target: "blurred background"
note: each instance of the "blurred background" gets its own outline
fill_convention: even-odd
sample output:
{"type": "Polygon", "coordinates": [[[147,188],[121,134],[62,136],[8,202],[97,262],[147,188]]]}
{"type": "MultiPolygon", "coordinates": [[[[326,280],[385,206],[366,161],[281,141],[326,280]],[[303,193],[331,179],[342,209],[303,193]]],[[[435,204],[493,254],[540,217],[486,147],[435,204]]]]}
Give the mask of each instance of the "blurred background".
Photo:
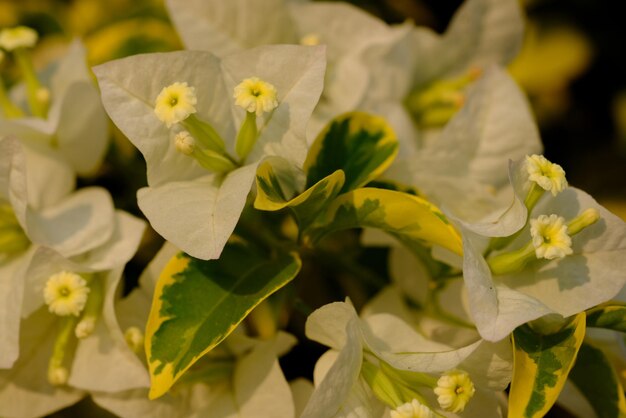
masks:
{"type": "MultiPolygon", "coordinates": [[[[613,212],[626,219],[626,60],[624,54],[626,31],[622,15],[615,10],[615,4],[596,0],[528,0],[521,3],[527,14],[527,27],[525,43],[520,55],[510,66],[510,72],[528,95],[541,131],[547,158],[563,166],[571,184],[585,190],[613,212]]],[[[0,28],[21,24],[35,28],[42,38],[35,52],[36,64],[42,67],[56,56],[70,38],[81,37],[87,46],[90,64],[95,64],[138,53],[181,49],[181,44],[160,0],[0,0],[0,28]]],[[[112,127],[113,143],[104,166],[95,177],[80,180],[80,185],[98,184],[108,188],[115,198],[117,207],[139,215],[134,192],[146,183],[144,162],[133,147],[112,127]]],[[[462,0],[351,0],[351,2],[392,24],[411,19],[417,24],[428,26],[439,32],[444,31],[462,0]]],[[[155,234],[146,238],[139,254],[129,266],[127,276],[130,287],[161,244],[161,239],[155,234]]],[[[105,417],[110,415],[96,409],[86,400],[78,405],[54,415],[58,417],[78,416],[105,417]]],[[[563,411],[554,411],[552,417],[567,417],[563,411]]]]}

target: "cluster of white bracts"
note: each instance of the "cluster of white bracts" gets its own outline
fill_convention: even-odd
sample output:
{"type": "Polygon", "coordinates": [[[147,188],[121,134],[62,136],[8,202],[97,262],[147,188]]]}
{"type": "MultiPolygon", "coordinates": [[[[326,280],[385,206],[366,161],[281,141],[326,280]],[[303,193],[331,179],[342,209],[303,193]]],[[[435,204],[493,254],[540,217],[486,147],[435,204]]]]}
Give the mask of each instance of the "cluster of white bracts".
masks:
{"type": "MultiPolygon", "coordinates": [[[[542,145],[523,94],[502,68],[517,52],[522,40],[523,23],[517,0],[465,0],[443,36],[409,23],[391,27],[349,4],[279,0],[167,0],[167,7],[188,51],[133,56],[94,67],[106,113],[146,158],[148,186],[138,191],[138,204],[155,230],[169,241],[145,271],[138,289],[116,304],[122,270],[139,245],[144,223],[114,208],[109,194],[100,188],[74,189],[75,176],[96,171],[106,149],[106,117],[86,66],[83,47],[75,41],[60,60],[38,96],[46,117],[17,116],[7,110],[0,118],[0,223],[21,240],[19,248],[0,254],[0,417],[36,418],[71,404],[90,393],[96,403],[123,417],[216,417],[253,416],[261,418],[410,417],[503,416],[501,394],[511,380],[511,348],[507,337],[516,326],[548,314],[571,315],[612,298],[624,284],[610,276],[622,266],[626,244],[626,226],[583,192],[568,186],[562,169],[539,155],[542,145]],[[143,332],[158,274],[179,248],[197,259],[218,259],[243,210],[259,164],[269,157],[281,159],[301,170],[310,144],[323,125],[336,115],[356,109],[382,114],[392,125],[400,142],[400,154],[385,176],[417,188],[455,220],[464,237],[463,259],[435,250],[432,255],[459,269],[459,278],[436,290],[446,319],[416,313],[402,301],[408,298],[420,304],[432,296],[427,269],[399,247],[392,250],[391,267],[396,284],[372,299],[359,317],[349,301],[327,305],[312,313],[307,323],[307,337],[330,347],[315,369],[315,388],[306,381],[287,382],[276,359],[295,344],[293,337],[281,333],[272,341],[256,341],[236,332],[202,362],[206,372],[219,363],[221,381],[210,386],[193,377],[176,385],[175,393],[154,401],[147,400],[149,380],[142,352],[143,332]],[[407,372],[424,384],[408,390],[400,388],[407,372]],[[385,370],[382,381],[361,370],[385,370]]],[[[7,50],[33,47],[30,31],[0,34],[0,46],[7,50]]],[[[19,87],[10,96],[21,110],[27,109],[19,87]]],[[[380,237],[365,233],[366,242],[380,242],[380,237]]]]}

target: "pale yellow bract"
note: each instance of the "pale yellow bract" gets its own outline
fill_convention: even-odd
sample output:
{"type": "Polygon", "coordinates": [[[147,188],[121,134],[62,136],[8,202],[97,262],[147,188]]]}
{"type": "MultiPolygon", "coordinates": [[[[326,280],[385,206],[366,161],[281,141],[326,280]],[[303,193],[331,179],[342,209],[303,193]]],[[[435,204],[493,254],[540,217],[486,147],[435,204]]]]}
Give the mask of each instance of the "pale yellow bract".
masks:
{"type": "Polygon", "coordinates": [[[89,288],[86,281],[82,277],[77,274],[65,271],[50,276],[46,283],[43,294],[45,302],[48,306],[50,312],[59,316],[67,316],[71,315],[78,316],[84,308],[88,298],[89,288]]]}
{"type": "Polygon", "coordinates": [[[275,87],[271,84],[262,80],[257,77],[251,77],[244,80],[234,88],[233,98],[235,98],[235,104],[252,113],[255,113],[260,116],[265,112],[270,112],[278,106],[277,91],[275,87]]]}
{"type": "Polygon", "coordinates": [[[157,117],[169,128],[174,124],[181,122],[192,114],[196,112],[197,99],[195,93],[195,88],[191,86],[186,82],[176,82],[163,88],[155,100],[155,107],[154,111],[157,117]]]}

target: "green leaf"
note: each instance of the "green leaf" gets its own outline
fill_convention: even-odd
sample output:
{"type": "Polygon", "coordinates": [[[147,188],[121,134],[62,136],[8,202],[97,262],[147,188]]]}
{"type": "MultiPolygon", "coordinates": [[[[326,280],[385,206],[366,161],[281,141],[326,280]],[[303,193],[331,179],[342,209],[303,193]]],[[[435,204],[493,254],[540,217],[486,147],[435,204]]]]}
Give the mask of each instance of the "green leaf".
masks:
{"type": "Polygon", "coordinates": [[[259,303],[293,279],[300,270],[301,262],[296,253],[280,254],[273,257],[260,253],[244,242],[232,240],[224,250],[219,260],[202,261],[181,253],[173,257],[162,272],[156,286],[150,314],[146,328],[146,351],[151,379],[150,399],[154,399],[164,394],[181,376],[194,363],[228,336],[236,327],[259,303]]]}
{"type": "Polygon", "coordinates": [[[398,143],[394,132],[383,118],[362,112],[351,112],[342,115],[331,121],[320,133],[311,147],[304,165],[307,175],[307,188],[312,186],[324,178],[339,170],[343,170],[345,174],[345,183],[342,189],[342,193],[362,186],[381,175],[392,162],[398,151],[398,143]]]}
{"type": "Polygon", "coordinates": [[[509,398],[509,418],[530,418],[543,417],[549,410],[557,399],[560,392],[574,363],[585,334],[585,313],[580,313],[566,326],[557,332],[548,335],[537,333],[527,325],[520,326],[513,332],[514,358],[513,378],[509,398]]]}
{"type": "Polygon", "coordinates": [[[461,238],[458,232],[449,222],[441,211],[425,199],[404,193],[390,190],[371,188],[361,188],[356,190],[340,195],[332,202],[323,215],[318,218],[312,226],[308,237],[313,241],[317,241],[327,233],[337,230],[360,227],[371,227],[380,229],[387,232],[408,244],[417,243],[429,246],[435,244],[447,249],[457,254],[462,254],[462,247],[461,238]]]}
{"type": "Polygon", "coordinates": [[[569,379],[574,383],[589,402],[599,418],[621,418],[626,417],[626,401],[623,388],[616,373],[608,359],[601,350],[587,343],[583,343],[578,353],[576,362],[569,375],[569,379]]]}
{"type": "Polygon", "coordinates": [[[292,209],[296,217],[301,230],[305,229],[320,213],[340,191],[344,183],[345,178],[343,170],[338,170],[322,179],[302,193],[291,199],[287,198],[278,175],[270,162],[266,162],[259,166],[256,176],[257,194],[254,204],[255,209],[270,211],[275,211],[288,207],[292,209]]]}
{"type": "Polygon", "coordinates": [[[604,328],[622,332],[626,332],[626,305],[617,303],[608,303],[592,308],[587,311],[587,326],[589,327],[604,328]]]}

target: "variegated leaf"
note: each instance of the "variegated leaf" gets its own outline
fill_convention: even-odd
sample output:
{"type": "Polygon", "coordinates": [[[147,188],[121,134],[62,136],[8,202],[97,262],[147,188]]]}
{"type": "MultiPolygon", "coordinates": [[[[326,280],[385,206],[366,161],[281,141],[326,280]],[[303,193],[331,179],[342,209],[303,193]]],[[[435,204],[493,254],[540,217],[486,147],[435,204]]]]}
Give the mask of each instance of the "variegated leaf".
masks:
{"type": "Polygon", "coordinates": [[[302,193],[292,198],[287,197],[277,173],[269,162],[265,162],[258,168],[256,176],[257,194],[254,204],[255,209],[270,211],[275,211],[288,207],[292,209],[296,217],[301,230],[305,229],[332,199],[337,196],[344,183],[345,177],[343,170],[338,170],[320,180],[302,193]]]}
{"type": "Polygon", "coordinates": [[[256,250],[244,242],[236,241],[228,244],[219,260],[202,261],[181,253],[173,257],[166,266],[158,280],[146,329],[146,352],[151,378],[150,398],[154,399],[164,394],[183,374],[191,365],[225,339],[247,315],[259,303],[293,279],[299,271],[301,263],[297,253],[279,254],[273,257],[256,250]]]}
{"type": "Polygon", "coordinates": [[[587,326],[590,327],[604,328],[622,332],[626,332],[626,305],[618,303],[607,303],[593,308],[587,311],[587,326]]]}
{"type": "Polygon", "coordinates": [[[307,189],[341,168],[345,174],[345,182],[341,192],[349,191],[362,186],[381,175],[390,166],[398,151],[398,144],[395,134],[389,125],[383,118],[362,112],[351,112],[342,115],[331,121],[320,133],[311,147],[304,165],[307,176],[307,189]]]}
{"type": "Polygon", "coordinates": [[[626,400],[624,395],[624,391],[616,372],[608,359],[601,350],[588,343],[583,343],[579,351],[575,364],[570,373],[569,378],[578,388],[591,405],[599,418],[622,418],[626,417],[626,400]]]}
{"type": "Polygon", "coordinates": [[[574,363],[585,334],[585,313],[580,313],[566,326],[557,332],[547,335],[536,332],[527,325],[520,326],[513,332],[514,354],[514,368],[509,399],[508,418],[536,418],[543,417],[550,409],[558,397],[574,363]]]}
{"type": "Polygon", "coordinates": [[[338,196],[327,209],[325,214],[316,220],[311,228],[310,237],[313,241],[318,240],[327,233],[337,230],[360,227],[370,227],[380,229],[387,232],[408,244],[415,243],[424,244],[428,246],[435,244],[447,249],[457,254],[462,254],[462,247],[461,238],[458,232],[449,222],[443,213],[435,206],[426,200],[419,197],[396,191],[372,188],[361,188],[338,196]]]}

